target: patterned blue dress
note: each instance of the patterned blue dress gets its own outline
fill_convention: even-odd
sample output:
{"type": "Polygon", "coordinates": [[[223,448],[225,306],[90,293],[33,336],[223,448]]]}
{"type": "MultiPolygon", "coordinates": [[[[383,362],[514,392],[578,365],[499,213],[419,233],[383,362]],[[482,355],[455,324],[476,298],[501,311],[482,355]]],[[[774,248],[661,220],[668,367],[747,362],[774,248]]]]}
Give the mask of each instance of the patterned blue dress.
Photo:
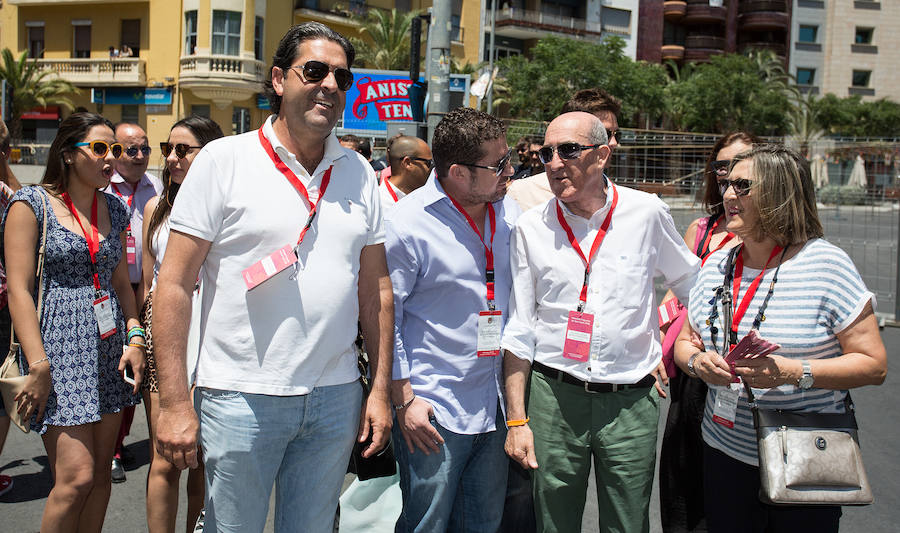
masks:
{"type": "MultiPolygon", "coordinates": [[[[93,310],[94,292],[91,262],[86,240],[80,232],[72,232],[60,224],[50,204],[49,196],[45,196],[48,219],[43,281],[45,290],[41,326],[43,345],[51,366],[52,386],[43,420],[32,419],[31,428],[43,434],[49,426],[74,426],[100,421],[101,415],[120,411],[124,406],[139,404],[139,396],[130,394],[132,387],[122,379],[118,366],[123,351],[125,324],[117,296],[111,285],[112,273],[122,257],[122,245],[120,234],[127,226],[129,218],[127,207],[112,195],[104,193],[111,220],[111,233],[101,241],[97,260],[101,287],[109,294],[118,331],[105,339],[101,339],[93,310]]],[[[47,195],[42,187],[24,187],[15,194],[11,202],[24,201],[30,205],[35,214],[39,229],[43,222],[41,195],[47,195]]],[[[20,361],[20,368],[27,369],[25,358],[20,361]]]]}

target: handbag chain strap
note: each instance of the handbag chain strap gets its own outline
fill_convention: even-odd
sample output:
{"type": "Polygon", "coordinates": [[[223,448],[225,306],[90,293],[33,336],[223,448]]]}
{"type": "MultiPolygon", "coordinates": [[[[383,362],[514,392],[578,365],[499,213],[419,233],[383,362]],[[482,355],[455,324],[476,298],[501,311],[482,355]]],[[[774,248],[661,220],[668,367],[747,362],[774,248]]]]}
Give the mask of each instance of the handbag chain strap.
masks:
{"type": "MultiPolygon", "coordinates": [[[[42,312],[44,291],[43,272],[44,261],[46,246],[48,210],[46,195],[42,188],[39,187],[42,206],[42,228],[41,237],[37,254],[36,279],[38,286],[38,295],[36,311],[39,323],[41,318],[42,312]]],[[[9,351],[7,357],[16,357],[19,350],[19,344],[16,338],[14,325],[11,320],[10,333],[10,342],[9,351]]]]}

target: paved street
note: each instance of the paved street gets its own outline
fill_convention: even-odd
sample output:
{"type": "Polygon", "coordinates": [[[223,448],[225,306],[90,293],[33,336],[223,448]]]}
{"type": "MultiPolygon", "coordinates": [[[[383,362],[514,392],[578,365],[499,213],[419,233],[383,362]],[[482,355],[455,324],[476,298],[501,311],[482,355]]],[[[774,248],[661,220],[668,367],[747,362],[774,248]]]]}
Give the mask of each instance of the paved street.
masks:
{"type": "MultiPolygon", "coordinates": [[[[857,409],[863,455],[876,498],[875,505],[857,508],[845,507],[841,531],[852,533],[872,533],[897,531],[900,523],[900,449],[900,425],[898,421],[898,403],[896,394],[900,396],[900,373],[897,366],[900,349],[900,328],[885,328],[882,333],[889,355],[891,369],[884,386],[859,389],[853,395],[857,409]]],[[[48,463],[39,439],[35,434],[24,435],[17,428],[12,428],[0,458],[0,472],[13,476],[15,485],[12,491],[0,497],[0,532],[32,533],[38,531],[41,513],[51,485],[48,463]]],[[[140,406],[131,434],[125,443],[137,454],[137,463],[127,467],[128,482],[114,486],[103,532],[111,533],[145,531],[144,487],[148,466],[147,426],[140,406]]],[[[596,531],[597,518],[596,503],[589,498],[584,520],[583,532],[596,531]]],[[[655,491],[651,513],[652,531],[660,531],[655,491]]],[[[182,490],[179,523],[183,523],[185,503],[182,490]]],[[[266,531],[273,531],[271,516],[266,531]]],[[[668,404],[664,401],[662,413],[666,412],[668,404]]]]}

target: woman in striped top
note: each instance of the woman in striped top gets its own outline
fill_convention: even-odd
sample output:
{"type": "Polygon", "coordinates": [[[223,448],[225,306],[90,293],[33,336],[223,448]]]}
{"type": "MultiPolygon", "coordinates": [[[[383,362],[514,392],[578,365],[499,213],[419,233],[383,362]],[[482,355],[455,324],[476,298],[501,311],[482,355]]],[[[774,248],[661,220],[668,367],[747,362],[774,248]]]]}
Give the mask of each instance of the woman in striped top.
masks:
{"type": "Polygon", "coordinates": [[[705,506],[709,531],[838,531],[840,506],[773,506],[760,503],[757,447],[751,412],[743,389],[732,381],[731,370],[721,355],[724,343],[734,343],[755,328],[763,338],[782,346],[774,355],[737,361],[734,372],[753,388],[759,407],[814,412],[843,412],[846,389],[883,382],[886,374],[886,355],[874,314],[874,300],[847,254],[825,240],[817,213],[814,188],[807,162],[795,152],[780,146],[762,145],[734,157],[728,177],[722,181],[726,228],[743,239],[730,262],[728,250],[720,250],[708,258],[690,295],[689,318],[675,343],[676,364],[689,375],[699,377],[709,385],[703,421],[705,506]],[[728,264],[733,266],[732,296],[735,312],[730,332],[714,309],[718,304],[716,289],[722,286],[728,264]],[[728,409],[728,398],[737,398],[736,408],[728,409]]]}

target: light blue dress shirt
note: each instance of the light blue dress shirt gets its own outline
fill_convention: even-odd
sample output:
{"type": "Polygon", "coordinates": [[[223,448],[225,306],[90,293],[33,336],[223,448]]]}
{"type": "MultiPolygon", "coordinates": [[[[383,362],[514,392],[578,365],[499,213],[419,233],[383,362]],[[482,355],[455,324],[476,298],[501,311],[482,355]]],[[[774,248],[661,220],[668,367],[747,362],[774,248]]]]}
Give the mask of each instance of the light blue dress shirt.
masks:
{"type": "MultiPolygon", "coordinates": [[[[386,218],[386,254],[394,293],[395,333],[393,376],[395,380],[409,378],[414,393],[432,404],[438,424],[449,430],[463,434],[483,433],[496,429],[497,403],[502,396],[502,356],[478,357],[476,353],[478,314],[487,309],[485,274],[486,262],[484,245],[463,216],[453,205],[433,173],[426,184],[403,199],[386,218]]],[[[498,223],[493,243],[495,270],[495,304],[506,323],[511,285],[509,244],[511,229],[520,211],[510,198],[493,203],[498,223]]],[[[485,242],[491,237],[486,213],[485,226],[485,242]]]]}

